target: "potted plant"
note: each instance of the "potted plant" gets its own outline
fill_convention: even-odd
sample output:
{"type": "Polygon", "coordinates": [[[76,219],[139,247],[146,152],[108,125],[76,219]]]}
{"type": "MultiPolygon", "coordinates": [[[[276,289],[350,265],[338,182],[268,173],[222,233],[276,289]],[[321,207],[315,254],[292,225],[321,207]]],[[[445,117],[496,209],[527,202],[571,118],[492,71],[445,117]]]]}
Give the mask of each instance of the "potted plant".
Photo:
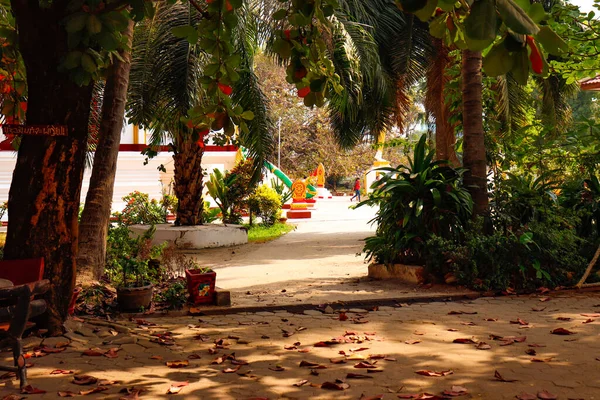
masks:
{"type": "Polygon", "coordinates": [[[113,280],[117,286],[117,301],[121,311],[138,311],[148,308],[151,302],[153,294],[153,285],[149,279],[149,261],[159,258],[164,246],[152,246],[151,242],[155,229],[154,225],[143,234],[137,237],[131,237],[127,226],[120,225],[115,228],[111,228],[112,232],[109,236],[107,256],[108,268],[114,272],[113,280]]]}
{"type": "Polygon", "coordinates": [[[207,267],[200,267],[193,260],[189,260],[185,272],[188,290],[190,297],[190,302],[196,305],[201,304],[212,303],[214,300],[214,294],[216,278],[216,272],[207,267]]]}

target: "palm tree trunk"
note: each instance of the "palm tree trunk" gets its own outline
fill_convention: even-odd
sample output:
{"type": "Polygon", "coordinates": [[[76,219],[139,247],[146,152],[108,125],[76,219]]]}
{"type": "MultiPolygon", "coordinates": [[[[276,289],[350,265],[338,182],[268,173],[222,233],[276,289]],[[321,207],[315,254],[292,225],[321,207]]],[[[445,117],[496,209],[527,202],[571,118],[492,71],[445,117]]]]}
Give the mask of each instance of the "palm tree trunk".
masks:
{"type": "Polygon", "coordinates": [[[177,153],[173,156],[174,160],[174,173],[175,183],[174,188],[175,194],[178,200],[177,213],[175,225],[180,226],[188,226],[201,225],[203,222],[203,200],[202,196],[203,184],[203,171],[201,165],[204,149],[194,142],[189,140],[181,140],[177,153]]]}
{"type": "Polygon", "coordinates": [[[427,72],[427,84],[425,105],[428,112],[435,118],[435,138],[436,160],[448,160],[451,166],[456,167],[461,166],[455,151],[455,140],[454,127],[449,123],[450,113],[450,109],[445,97],[445,89],[449,79],[446,72],[451,62],[449,55],[449,48],[439,39],[433,39],[436,53],[427,72]]]}
{"type": "Polygon", "coordinates": [[[486,156],[483,125],[482,88],[482,57],[481,52],[466,50],[462,51],[462,67],[461,72],[462,76],[463,118],[463,166],[469,170],[465,173],[464,182],[474,201],[473,212],[474,216],[487,214],[489,210],[487,187],[487,179],[486,156]]]}
{"type": "MultiPolygon", "coordinates": [[[[79,251],[77,260],[79,273],[98,279],[103,274],[105,263],[107,232],[110,216],[118,154],[123,124],[131,64],[131,50],[124,50],[120,52],[123,62],[116,58],[109,70],[104,91],[101,121],[99,132],[99,140],[95,151],[93,168],[84,208],[79,226],[80,231],[79,240],[79,251]]],[[[127,39],[127,47],[131,49],[134,24],[131,20],[123,34],[127,39]]]]}
{"type": "Polygon", "coordinates": [[[4,253],[5,259],[18,259],[43,257],[45,261],[44,276],[51,281],[51,289],[45,296],[48,305],[47,326],[50,335],[61,334],[75,283],[78,225],[77,220],[87,141],[88,126],[93,84],[81,86],[74,83],[68,73],[60,72],[58,67],[68,50],[67,34],[64,28],[64,14],[46,7],[31,6],[32,2],[12,1],[12,7],[19,30],[19,46],[26,68],[28,91],[28,107],[26,119],[28,125],[67,125],[68,136],[24,136],[21,142],[9,194],[10,221],[4,253]]]}

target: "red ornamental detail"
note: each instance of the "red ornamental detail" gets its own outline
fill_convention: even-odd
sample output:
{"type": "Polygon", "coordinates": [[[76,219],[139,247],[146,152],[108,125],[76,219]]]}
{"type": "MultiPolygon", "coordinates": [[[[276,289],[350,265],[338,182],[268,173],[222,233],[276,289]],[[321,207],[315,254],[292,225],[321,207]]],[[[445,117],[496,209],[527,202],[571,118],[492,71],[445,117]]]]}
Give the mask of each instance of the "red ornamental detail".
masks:
{"type": "Polygon", "coordinates": [[[298,97],[303,98],[307,96],[310,92],[310,87],[304,87],[306,88],[298,89],[298,97]]]}
{"type": "Polygon", "coordinates": [[[229,96],[231,95],[233,90],[231,86],[219,83],[218,86],[219,90],[226,95],[229,96]]]}
{"type": "Polygon", "coordinates": [[[534,40],[532,36],[526,36],[527,45],[530,47],[531,52],[529,56],[530,61],[532,66],[532,70],[537,74],[541,74],[543,71],[543,60],[538,48],[537,47],[534,40]]]}

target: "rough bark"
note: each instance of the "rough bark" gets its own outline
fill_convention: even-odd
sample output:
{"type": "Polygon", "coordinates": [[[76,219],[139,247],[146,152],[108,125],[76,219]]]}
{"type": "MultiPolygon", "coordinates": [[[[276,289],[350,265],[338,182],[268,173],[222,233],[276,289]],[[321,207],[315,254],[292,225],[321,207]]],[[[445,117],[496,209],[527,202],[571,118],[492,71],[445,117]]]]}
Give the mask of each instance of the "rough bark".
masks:
{"type": "Polygon", "coordinates": [[[427,84],[425,104],[428,112],[435,120],[435,136],[436,160],[448,160],[453,167],[461,166],[455,151],[455,137],[454,128],[449,121],[451,111],[445,97],[445,89],[449,79],[446,71],[451,62],[449,55],[449,48],[443,44],[440,39],[434,39],[434,45],[436,49],[436,56],[432,61],[427,73],[427,84]]]}
{"type": "Polygon", "coordinates": [[[75,281],[78,227],[77,220],[85,154],[87,149],[87,132],[92,91],[92,85],[81,87],[75,84],[66,73],[59,72],[58,67],[67,50],[67,39],[62,22],[64,14],[51,8],[39,8],[36,3],[12,0],[12,7],[19,30],[19,45],[26,69],[28,88],[28,108],[26,116],[27,125],[67,125],[69,134],[63,137],[25,136],[21,142],[9,194],[10,221],[4,253],[5,259],[18,259],[36,257],[45,257],[45,277],[51,281],[51,288],[45,297],[48,303],[48,327],[50,335],[62,332],[62,323],[66,317],[75,281]]]}
{"type": "MultiPolygon", "coordinates": [[[[104,96],[98,142],[94,156],[93,168],[84,208],[79,226],[79,251],[77,260],[78,272],[90,275],[97,279],[104,273],[107,234],[110,217],[119,148],[124,117],[131,64],[131,51],[120,51],[123,61],[116,58],[109,69],[104,90],[104,96]]],[[[128,48],[131,48],[132,42],[134,22],[130,21],[127,30],[123,33],[127,38],[128,48]]]]}
{"type": "Polygon", "coordinates": [[[462,53],[462,67],[461,71],[462,77],[463,117],[463,166],[468,169],[464,177],[464,182],[473,199],[474,204],[473,211],[474,216],[486,215],[489,210],[487,187],[487,174],[483,124],[482,93],[482,59],[481,52],[465,50],[462,53]]]}
{"type": "Polygon", "coordinates": [[[203,212],[203,200],[202,196],[203,184],[203,173],[201,165],[204,149],[192,141],[189,140],[185,141],[181,141],[178,151],[174,156],[174,177],[175,181],[174,188],[175,194],[178,200],[177,213],[175,225],[180,226],[186,226],[201,225],[203,222],[202,210],[203,212]]]}

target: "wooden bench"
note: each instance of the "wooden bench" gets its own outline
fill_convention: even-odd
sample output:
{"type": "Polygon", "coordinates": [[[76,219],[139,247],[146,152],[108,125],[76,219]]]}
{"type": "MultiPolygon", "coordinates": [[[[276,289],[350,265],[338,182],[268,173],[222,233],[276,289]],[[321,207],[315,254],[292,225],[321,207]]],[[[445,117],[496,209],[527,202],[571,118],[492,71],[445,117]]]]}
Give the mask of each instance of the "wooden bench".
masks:
{"type": "Polygon", "coordinates": [[[29,319],[42,314],[46,311],[46,302],[42,299],[32,299],[36,296],[44,293],[50,288],[50,282],[47,280],[39,280],[35,282],[21,285],[12,286],[12,282],[2,279],[0,285],[0,308],[0,348],[11,347],[13,355],[14,367],[0,365],[0,370],[4,371],[15,372],[20,381],[20,387],[22,388],[27,385],[26,361],[23,355],[22,336],[26,328],[29,319]]]}

